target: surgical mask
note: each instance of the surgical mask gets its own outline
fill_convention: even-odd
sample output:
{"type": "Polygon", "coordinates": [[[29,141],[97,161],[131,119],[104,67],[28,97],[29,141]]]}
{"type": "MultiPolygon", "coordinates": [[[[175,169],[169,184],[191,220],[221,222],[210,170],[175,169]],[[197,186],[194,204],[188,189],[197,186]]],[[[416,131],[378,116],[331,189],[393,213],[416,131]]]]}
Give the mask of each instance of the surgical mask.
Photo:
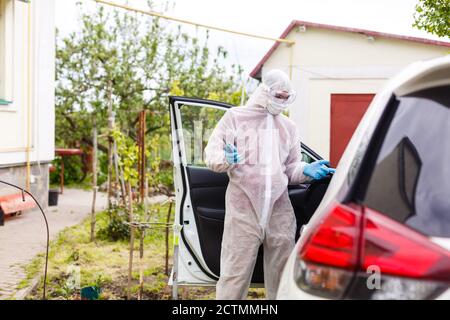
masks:
{"type": "Polygon", "coordinates": [[[285,103],[280,103],[282,104],[273,101],[269,101],[267,108],[268,112],[272,114],[273,115],[278,115],[285,111],[286,111],[289,106],[289,105],[285,103]]]}

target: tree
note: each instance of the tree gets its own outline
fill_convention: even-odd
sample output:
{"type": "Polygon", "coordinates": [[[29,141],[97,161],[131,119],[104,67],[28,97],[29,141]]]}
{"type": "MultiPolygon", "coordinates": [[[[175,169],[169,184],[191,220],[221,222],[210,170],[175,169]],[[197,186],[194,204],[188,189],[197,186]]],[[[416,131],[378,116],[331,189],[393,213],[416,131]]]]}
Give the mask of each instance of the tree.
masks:
{"type": "Polygon", "coordinates": [[[415,21],[413,26],[419,29],[423,30],[441,37],[450,37],[450,0],[419,0],[419,2],[416,6],[416,12],[414,16],[415,21]]]}
{"type": "MultiPolygon", "coordinates": [[[[181,27],[176,28],[156,18],[149,18],[98,6],[96,13],[86,12],[80,16],[81,28],[63,39],[57,39],[56,137],[58,146],[88,148],[93,145],[92,136],[93,117],[95,113],[99,136],[99,150],[105,153],[109,149],[104,138],[107,132],[108,114],[108,102],[112,102],[116,124],[127,136],[135,139],[139,113],[143,109],[150,110],[147,125],[148,140],[153,142],[161,138],[161,148],[170,149],[168,137],[170,129],[167,97],[169,93],[180,92],[184,95],[202,98],[216,98],[226,102],[237,102],[239,89],[237,83],[242,71],[238,66],[225,67],[227,52],[220,47],[214,55],[208,47],[208,36],[206,32],[203,42],[182,32],[181,27]]],[[[105,168],[105,159],[99,156],[105,168]]]]}

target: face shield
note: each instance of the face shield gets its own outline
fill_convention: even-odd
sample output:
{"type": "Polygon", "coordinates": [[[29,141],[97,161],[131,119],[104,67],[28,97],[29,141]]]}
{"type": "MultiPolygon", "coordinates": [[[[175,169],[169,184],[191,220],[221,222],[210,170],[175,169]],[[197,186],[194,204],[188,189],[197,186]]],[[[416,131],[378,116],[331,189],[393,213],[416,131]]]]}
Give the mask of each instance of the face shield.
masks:
{"type": "Polygon", "coordinates": [[[296,92],[290,89],[289,90],[283,89],[279,89],[279,86],[277,85],[270,87],[264,84],[262,85],[263,89],[267,95],[269,99],[268,110],[271,113],[275,115],[279,114],[287,110],[288,107],[295,101],[296,97],[296,92]]]}
{"type": "Polygon", "coordinates": [[[295,101],[296,97],[296,92],[292,90],[290,91],[286,91],[282,90],[272,89],[266,86],[267,87],[266,89],[270,96],[271,101],[272,101],[278,104],[285,104],[289,105],[293,103],[295,101]]]}
{"type": "Polygon", "coordinates": [[[269,101],[268,106],[268,111],[275,115],[279,114],[283,112],[295,101],[296,97],[296,92],[292,89],[289,77],[282,71],[276,69],[268,72],[263,78],[262,87],[269,101]]]}

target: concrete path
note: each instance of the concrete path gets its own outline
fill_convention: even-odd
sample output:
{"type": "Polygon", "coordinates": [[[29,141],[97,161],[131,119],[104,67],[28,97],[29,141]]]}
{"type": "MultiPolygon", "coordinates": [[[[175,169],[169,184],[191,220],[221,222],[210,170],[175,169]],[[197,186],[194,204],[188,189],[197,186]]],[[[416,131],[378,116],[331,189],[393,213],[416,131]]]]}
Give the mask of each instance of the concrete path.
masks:
{"type": "MultiPolygon", "coordinates": [[[[4,226],[0,228],[0,300],[6,299],[12,296],[17,290],[17,286],[25,277],[23,266],[27,264],[38,254],[45,251],[46,238],[45,225],[40,211],[25,212],[22,216],[7,219],[4,226]]],[[[59,196],[59,203],[58,207],[49,207],[46,211],[47,218],[49,222],[50,234],[52,240],[57,234],[65,228],[79,224],[90,214],[92,202],[92,192],[73,189],[65,189],[64,194],[59,196]]],[[[97,203],[96,208],[98,212],[106,207],[106,196],[103,192],[97,195],[97,203]]]]}

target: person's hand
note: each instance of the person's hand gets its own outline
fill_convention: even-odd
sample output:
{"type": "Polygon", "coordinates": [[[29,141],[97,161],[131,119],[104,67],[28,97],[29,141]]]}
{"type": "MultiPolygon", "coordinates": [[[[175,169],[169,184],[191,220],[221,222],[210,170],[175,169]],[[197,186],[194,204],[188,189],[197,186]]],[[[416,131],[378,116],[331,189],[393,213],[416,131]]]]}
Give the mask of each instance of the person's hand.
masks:
{"type": "Polygon", "coordinates": [[[305,166],[304,170],[304,174],[309,177],[315,180],[320,180],[324,178],[330,174],[335,172],[335,169],[327,167],[330,163],[326,160],[319,160],[305,166]]]}
{"type": "Polygon", "coordinates": [[[242,157],[238,153],[236,146],[229,144],[228,143],[225,147],[224,152],[225,150],[225,156],[226,160],[230,165],[239,163],[242,161],[242,157]]]}

